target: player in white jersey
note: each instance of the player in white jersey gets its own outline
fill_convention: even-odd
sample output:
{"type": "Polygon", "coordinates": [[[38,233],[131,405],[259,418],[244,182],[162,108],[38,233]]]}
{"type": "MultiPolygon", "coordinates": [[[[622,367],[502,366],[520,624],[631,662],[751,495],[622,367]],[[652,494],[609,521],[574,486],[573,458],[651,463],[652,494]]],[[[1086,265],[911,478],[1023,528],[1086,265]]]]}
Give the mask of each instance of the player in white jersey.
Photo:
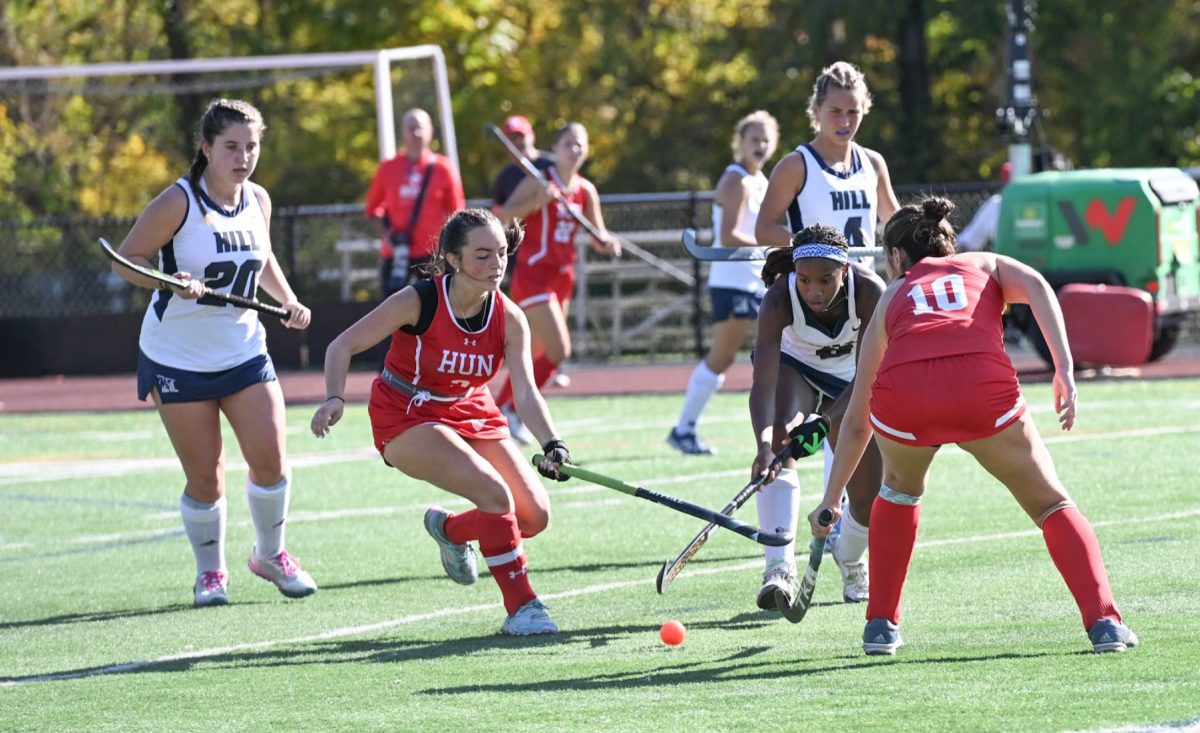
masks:
{"type": "MultiPolygon", "coordinates": [[[[763,269],[763,279],[770,284],[759,315],[750,401],[751,420],[757,443],[757,454],[752,471],[756,476],[765,471],[791,428],[812,414],[824,415],[837,426],[848,402],[861,336],[885,287],[871,269],[849,260],[846,239],[835,227],[815,225],[795,234],[791,248],[772,250],[763,269]]],[[[795,530],[799,509],[799,492],[794,463],[789,460],[775,476],[768,475],[757,497],[760,527],[795,530]]],[[[764,580],[755,600],[764,611],[776,608],[776,591],[782,591],[790,604],[796,593],[795,544],[779,548],[765,548],[764,580]]],[[[854,496],[851,506],[873,502],[880,485],[879,453],[868,451],[850,483],[854,496]]],[[[843,588],[845,601],[865,600],[854,595],[859,579],[851,576],[843,588]]],[[[847,564],[849,576],[866,572],[861,552],[847,564]]]]}
{"type": "Polygon", "coordinates": [[[248,465],[247,498],[256,539],[247,563],[253,573],[275,584],[286,597],[304,597],[316,591],[316,584],[284,546],[284,528],[291,492],[291,475],[286,459],[285,404],[265,342],[265,332],[255,312],[203,297],[206,288],[253,298],[259,285],[288,311],[287,328],[304,329],[310,324],[311,311],[297,300],[272,250],[269,235],[271,203],[265,190],[249,181],[259,157],[263,120],[258,110],[244,101],[221,99],[212,101],[200,123],[201,144],[187,175],[164,190],[143,211],[120,247],[121,254],[139,265],[154,266],[187,282],[185,289],[171,288],[114,264],[114,273],[136,285],[157,289],[146,312],[139,341],[138,398],[152,397],[185,473],[186,484],[179,503],[183,523],[194,552],[197,571],[192,597],[196,606],[227,604],[229,576],[225,560],[226,490],[220,415],[225,414],[248,465]]]}
{"type": "MultiPolygon", "coordinates": [[[[854,138],[872,103],[862,71],[848,62],[837,62],[824,69],[813,85],[807,111],[815,137],[784,157],[773,169],[755,230],[758,243],[769,246],[787,246],[796,232],[816,224],[831,226],[842,232],[850,247],[875,246],[877,228],[885,224],[899,208],[884,158],[879,153],[854,143],[854,138]]],[[[827,544],[843,573],[844,597],[849,601],[867,600],[866,530],[874,495],[852,490],[849,494],[849,511],[844,513],[836,537],[827,544]]],[[[794,491],[795,478],[787,473],[776,481],[782,491],[794,491]],[[781,481],[794,488],[785,490],[781,481]]],[[[878,454],[872,442],[865,460],[878,467],[878,454]]],[[[826,468],[830,465],[831,453],[826,449],[826,468]]],[[[874,482],[876,492],[882,476],[874,482]]]]}
{"type": "MultiPolygon", "coordinates": [[[[724,381],[724,373],[732,364],[758,314],[765,288],[760,277],[761,263],[754,261],[711,262],[708,283],[712,306],[713,331],[712,344],[707,355],[695,368],[689,380],[683,407],[677,423],[667,438],[668,443],[686,455],[711,455],[715,451],[698,438],[696,425],[707,403],[724,381]]],[[[731,144],[735,161],[724,170],[715,190],[712,210],[714,247],[757,247],[754,232],[760,206],[767,187],[767,179],[762,170],[763,165],[774,154],[779,136],[777,120],[767,112],[759,110],[744,117],[737,123],[731,144]]]]}

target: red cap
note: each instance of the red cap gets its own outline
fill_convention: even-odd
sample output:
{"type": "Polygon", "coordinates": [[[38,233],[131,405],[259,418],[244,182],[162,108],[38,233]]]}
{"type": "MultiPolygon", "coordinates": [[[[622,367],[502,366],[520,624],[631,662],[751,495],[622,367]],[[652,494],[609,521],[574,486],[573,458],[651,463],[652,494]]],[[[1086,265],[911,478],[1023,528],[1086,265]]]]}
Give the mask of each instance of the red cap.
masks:
{"type": "Polygon", "coordinates": [[[508,134],[519,133],[528,136],[533,136],[533,127],[527,118],[518,115],[514,115],[505,119],[502,125],[503,131],[508,134]]]}

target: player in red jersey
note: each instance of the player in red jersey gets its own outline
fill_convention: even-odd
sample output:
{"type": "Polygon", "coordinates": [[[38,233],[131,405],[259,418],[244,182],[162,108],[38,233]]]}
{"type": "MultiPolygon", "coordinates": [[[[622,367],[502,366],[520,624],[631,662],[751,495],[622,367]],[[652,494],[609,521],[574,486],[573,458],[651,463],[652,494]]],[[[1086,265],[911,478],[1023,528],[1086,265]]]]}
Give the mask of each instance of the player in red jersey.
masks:
{"type": "Polygon", "coordinates": [[[549,497],[531,467],[508,436],[506,425],[486,385],[507,360],[516,403],[543,445],[546,459],[537,469],[547,477],[566,480],[557,467],[571,459],[565,443],[558,437],[543,399],[532,382],[528,327],[523,313],[498,290],[511,253],[522,240],[519,224],[505,228],[489,210],[467,209],[455,213],[443,226],[432,266],[435,276],[398,291],[336,338],[327,349],[324,362],[328,397],[312,417],[311,430],[321,438],[343,417],[343,390],[351,357],[391,337],[384,370],[373,384],[369,409],[375,443],[387,464],[473,502],[476,508],[455,515],[435,506],[426,512],[424,526],[439,545],[443,567],[452,579],[465,586],[478,578],[472,541],[476,541],[490,571],[501,590],[508,616],[500,631],[508,635],[555,634],[558,629],[530,585],[521,541],[546,529],[550,514],[549,497]]]}
{"type": "MultiPolygon", "coordinates": [[[[575,235],[580,223],[567,211],[568,206],[588,219],[606,239],[590,242],[595,251],[614,256],[620,256],[620,244],[605,228],[595,185],[577,173],[589,155],[587,130],[578,122],[570,122],[555,132],[552,148],[556,162],[546,171],[549,187],[530,177],[522,181],[500,210],[499,215],[505,221],[523,218],[526,232],[523,246],[518,253],[510,285],[511,298],[524,310],[530,326],[533,342],[533,378],[539,388],[551,379],[560,364],[571,356],[571,344],[566,320],[567,306],[574,289],[575,235]]],[[[496,400],[507,418],[515,440],[528,444],[529,438],[513,405],[511,380],[501,390],[496,400]]]]}
{"type": "Polygon", "coordinates": [[[1013,259],[987,252],[955,253],[955,231],[946,219],[954,204],[933,196],[918,206],[905,206],[886,224],[884,242],[889,274],[895,279],[885,292],[862,340],[857,374],[823,501],[809,516],[814,534],[823,535],[830,531],[816,520],[824,509],[839,515],[842,492],[874,429],[883,459],[885,481],[872,508],[869,538],[871,588],[863,646],[866,654],[892,654],[903,643],[899,633],[900,601],[917,532],[920,501],[931,462],[941,444],[956,443],[1005,485],[1042,532],[1049,552],[1078,606],[1095,652],[1122,651],[1139,643],[1135,634],[1123,624],[1110,587],[1096,535],[1059,480],[1050,455],[1026,410],[1013,366],[1003,348],[1001,316],[1005,302],[1028,303],[1041,328],[1054,360],[1053,396],[1062,429],[1070,430],[1076,418],[1076,391],[1064,323],[1053,291],[1039,272],[1013,259]]]}

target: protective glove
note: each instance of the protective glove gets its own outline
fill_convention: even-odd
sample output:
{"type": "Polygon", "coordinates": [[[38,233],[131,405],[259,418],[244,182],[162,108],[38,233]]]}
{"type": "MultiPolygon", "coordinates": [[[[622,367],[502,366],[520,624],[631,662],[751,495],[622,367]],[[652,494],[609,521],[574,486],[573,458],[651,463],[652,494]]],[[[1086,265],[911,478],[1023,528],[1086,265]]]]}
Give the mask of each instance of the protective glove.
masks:
{"type": "Polygon", "coordinates": [[[796,426],[789,432],[789,436],[792,440],[791,445],[793,458],[797,459],[812,455],[821,450],[822,444],[830,430],[831,424],[827,417],[818,415],[796,426]]]}
{"type": "Polygon", "coordinates": [[[544,460],[538,465],[538,470],[543,476],[560,481],[566,481],[571,477],[558,471],[557,464],[571,463],[571,457],[565,442],[558,438],[554,438],[546,443],[543,447],[544,460]]]}

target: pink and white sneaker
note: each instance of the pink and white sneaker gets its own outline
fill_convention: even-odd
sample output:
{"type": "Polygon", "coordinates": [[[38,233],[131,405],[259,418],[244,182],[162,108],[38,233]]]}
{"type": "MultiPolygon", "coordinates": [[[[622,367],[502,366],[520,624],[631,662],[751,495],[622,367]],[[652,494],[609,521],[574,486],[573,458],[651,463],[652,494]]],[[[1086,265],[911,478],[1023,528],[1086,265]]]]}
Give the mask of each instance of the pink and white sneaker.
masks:
{"type": "Polygon", "coordinates": [[[198,574],[194,587],[194,607],[219,606],[228,604],[228,575],[222,571],[206,571],[198,574]]]}
{"type": "Polygon", "coordinates": [[[302,598],[317,592],[317,585],[311,576],[300,567],[299,561],[285,550],[270,558],[258,557],[255,547],[248,558],[248,567],[254,574],[275,584],[281,593],[290,598],[302,598]]]}

